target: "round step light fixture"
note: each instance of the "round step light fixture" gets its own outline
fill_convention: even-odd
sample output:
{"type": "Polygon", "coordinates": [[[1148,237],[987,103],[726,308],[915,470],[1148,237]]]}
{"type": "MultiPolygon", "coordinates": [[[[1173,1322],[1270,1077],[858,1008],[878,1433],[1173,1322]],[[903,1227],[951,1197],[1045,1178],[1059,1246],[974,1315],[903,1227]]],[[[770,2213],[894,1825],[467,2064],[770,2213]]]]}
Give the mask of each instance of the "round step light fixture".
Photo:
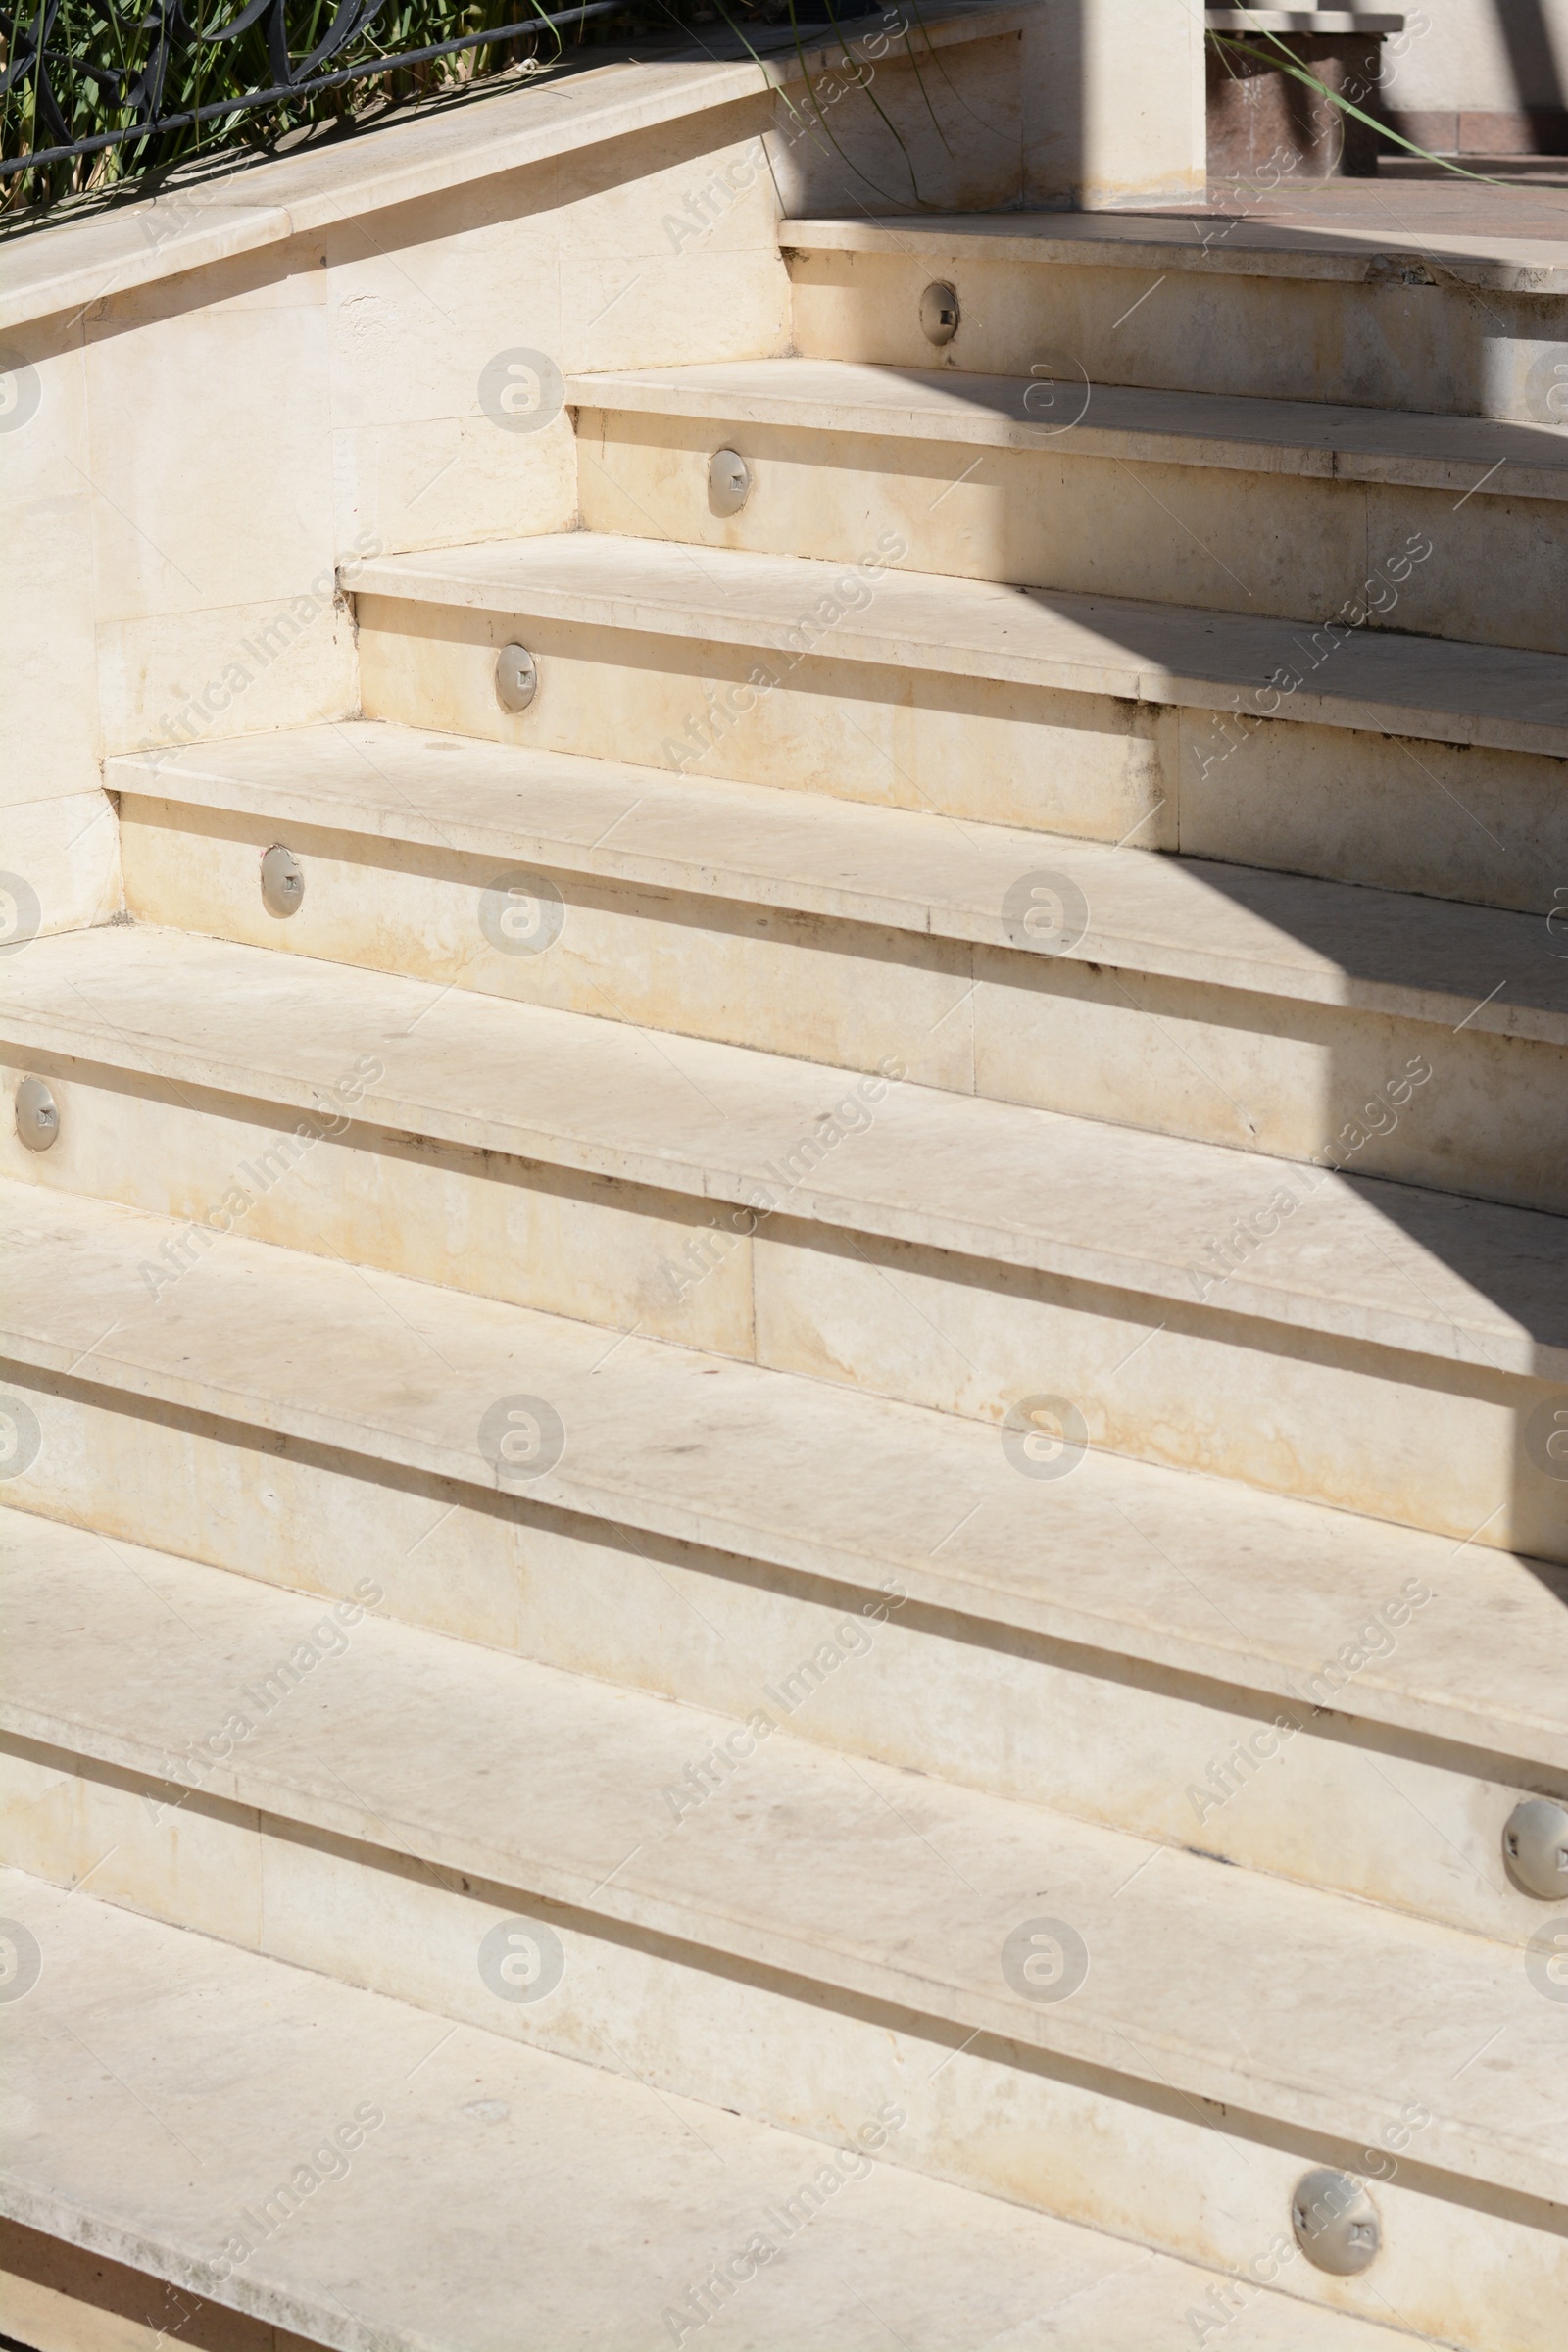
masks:
{"type": "Polygon", "coordinates": [[[503,647],[497,659],[495,680],[497,698],[502,710],[514,713],[526,710],[536,696],[538,685],[537,665],[531,653],[521,645],[514,643],[503,647]]]}
{"type": "Polygon", "coordinates": [[[726,448],[715,452],[709,462],[708,478],[710,509],[718,515],[728,515],[739,512],[749,497],[753,479],[748,463],[737,451],[726,448]]]}
{"type": "Polygon", "coordinates": [[[926,287],[920,299],[919,317],[922,332],[930,343],[939,347],[949,344],[956,337],[960,321],[960,308],[956,288],[946,281],[935,281],[926,287]]]}
{"type": "Polygon", "coordinates": [[[283,845],[273,845],[264,853],[261,861],[261,891],[264,906],[273,916],[282,919],[294,915],[302,904],[305,891],[304,869],[295,855],[283,845]]]}
{"type": "Polygon", "coordinates": [[[18,1086],[15,1101],[17,1133],[24,1147],[36,1153],[49,1150],[58,1139],[60,1124],[58,1107],[49,1087],[38,1077],[24,1076],[18,1086]]]}
{"type": "Polygon", "coordinates": [[[1568,1807],[1544,1797],[1523,1800],[1512,1811],[1504,1828],[1502,1843],[1505,1866],[1516,1887],[1541,1900],[1568,1900],[1568,1807]]]}
{"type": "Polygon", "coordinates": [[[1369,2268],[1381,2249],[1381,2224],[1376,2208],[1362,2183],[1349,2175],[1329,2167],[1309,2171],[1296,2185],[1291,2208],[1293,2230],[1298,2244],[1315,2268],[1339,2277],[1355,2276],[1369,2268]]]}

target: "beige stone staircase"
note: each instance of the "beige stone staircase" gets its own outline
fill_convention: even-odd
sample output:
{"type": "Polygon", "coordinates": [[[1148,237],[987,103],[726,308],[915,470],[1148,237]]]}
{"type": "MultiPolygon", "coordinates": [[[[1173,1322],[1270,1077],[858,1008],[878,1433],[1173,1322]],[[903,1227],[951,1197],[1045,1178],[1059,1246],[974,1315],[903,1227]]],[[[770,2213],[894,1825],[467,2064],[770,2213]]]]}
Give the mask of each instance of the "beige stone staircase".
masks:
{"type": "Polygon", "coordinates": [[[1568,1864],[1504,1850],[1521,1802],[1568,1800],[1568,664],[1560,576],[1568,436],[1532,414],[1532,371],[1568,300],[1476,240],[1448,266],[1146,222],[1011,219],[787,222],[798,357],[574,378],[582,530],[368,561],[355,577],[361,718],[112,760],[129,922],[35,942],[7,974],[7,1089],[41,1080],[54,1125],[7,1126],[9,1484],[5,1733],[12,2140],[0,2262],[41,2352],[122,2352],[132,2316],[219,2352],[262,2332],[359,2352],[613,2348],[1365,2352],[1395,2340],[1557,2352],[1568,2294],[1568,1864]],[[939,347],[919,327],[926,287],[950,289],[958,331],[939,347]]]}

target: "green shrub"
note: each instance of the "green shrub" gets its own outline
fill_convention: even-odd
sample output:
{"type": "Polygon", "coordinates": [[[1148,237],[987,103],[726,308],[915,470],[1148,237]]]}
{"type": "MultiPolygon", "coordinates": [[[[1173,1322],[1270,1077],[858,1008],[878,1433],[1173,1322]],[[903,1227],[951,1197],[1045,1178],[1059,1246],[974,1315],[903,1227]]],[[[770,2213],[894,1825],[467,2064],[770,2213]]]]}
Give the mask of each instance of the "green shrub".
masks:
{"type": "MultiPolygon", "coordinates": [[[[125,129],[142,119],[149,90],[159,119],[182,115],[277,85],[277,44],[285,46],[291,78],[304,80],[304,64],[354,19],[368,20],[314,70],[322,75],[543,16],[572,4],[567,0],[24,0],[11,11],[0,5],[5,69],[0,96],[0,161],[125,129]],[[29,56],[43,27],[47,70],[40,75],[29,56]]],[[[14,213],[125,181],[143,184],[195,156],[247,149],[272,153],[282,138],[313,125],[353,125],[398,103],[450,90],[504,71],[545,71],[586,48],[716,19],[711,0],[643,0],[635,7],[510,41],[481,44],[409,67],[339,81],[337,86],[184,125],[152,140],[141,135],[0,178],[0,210],[14,213]]],[[[773,14],[760,0],[725,0],[736,20],[773,14]]]]}

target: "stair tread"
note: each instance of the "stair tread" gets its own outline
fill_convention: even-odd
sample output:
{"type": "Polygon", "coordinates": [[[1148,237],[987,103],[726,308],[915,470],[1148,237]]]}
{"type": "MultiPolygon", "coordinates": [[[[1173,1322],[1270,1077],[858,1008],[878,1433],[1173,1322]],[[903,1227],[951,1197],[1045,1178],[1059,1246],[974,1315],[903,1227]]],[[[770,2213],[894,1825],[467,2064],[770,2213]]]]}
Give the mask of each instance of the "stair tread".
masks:
{"type": "Polygon", "coordinates": [[[1002,909],[1008,887],[1043,868],[1077,882],[1088,905],[1083,939],[1056,952],[1077,960],[1452,1023],[1465,1013],[1470,1028],[1568,1043],[1568,956],[1543,952],[1543,918],[1406,894],[1084,841],[1064,836],[470,739],[370,721],[351,721],[111,759],[107,783],[120,793],[507,859],[998,947],[1026,945],[1002,909]]]}
{"type": "MultiPolygon", "coordinates": [[[[451,2028],[423,2010],[4,1871],[0,1903],[34,1936],[47,1960],[32,1993],[5,2011],[12,2142],[0,2207],[13,2217],[346,2352],[497,2352],[518,2343],[640,2352],[672,2337],[688,2294],[760,2234],[779,2250],[722,2303],[725,2342],[739,2352],[879,2352],[891,2334],[934,2352],[1004,2341],[1023,2352],[1141,2352],[1191,2332],[1187,2315],[1216,2283],[1213,2272],[881,2162],[840,2165],[842,2186],[808,2223],[790,2217],[831,2152],[816,2142],[466,2025],[451,2028]],[[350,2127],[347,2159],[323,2164],[307,2214],[273,2223],[259,2210],[290,2181],[339,2126],[350,2127]]],[[[1410,2338],[1284,2294],[1257,2291],[1227,2306],[1226,2340],[1240,2352],[1370,2352],[1410,2338]]]]}
{"type": "Polygon", "coordinates": [[[1200,1300],[1248,1317],[1504,1372],[1568,1377],[1568,1223],[1552,1215],[1017,1104],[876,1079],[880,1099],[856,1098],[851,1073],[744,1047],[172,930],[113,925],[34,942],[13,977],[0,1028],[15,1044],[339,1115],[343,1086],[359,1119],[734,1205],[744,1216],[766,1209],[1192,1306],[1200,1300]],[[1297,1203],[1269,1239],[1221,1281],[1206,1250],[1285,1193],[1297,1203]]]}
{"type": "Polygon", "coordinates": [[[774,1724],[726,1782],[676,1817],[665,1794],[736,1726],[732,1719],[372,1617],[354,1625],[297,1703],[285,1693],[265,1716],[251,1692],[323,1622],[323,1602],[182,1560],[107,1545],[89,1532],[7,1514],[4,1582],[8,1732],[368,1844],[865,1999],[1155,2082],[1288,2125],[1373,2145],[1412,2097],[1431,2111],[1418,2161],[1544,2197],[1568,2190],[1568,2136],[1549,2046],[1568,2062],[1568,2021],[1541,2002],[1514,1947],[872,1760],[844,1758],[789,1734],[779,1692],[759,1690],[757,1715],[774,1724]],[[1009,1932],[1044,1911],[1070,1924],[1090,1950],[1088,1978],[1069,2000],[1040,2004],[1009,1987],[1000,1958],[1009,1932]],[[183,1759],[187,1743],[254,1710],[256,1732],[199,1772],[183,1759]],[[1515,2052],[1528,2043],[1536,2059],[1522,2084],[1515,2052]]]}
{"type": "Polygon", "coordinates": [[[1432,1592],[1388,1653],[1334,1679],[1337,1705],[1366,1719],[1550,1765],[1568,1764],[1568,1571],[1212,1479],[1091,1450],[1068,1478],[1019,1478],[990,1426],[630,1334],[608,1348],[605,1329],[233,1236],[214,1241],[154,1302],[141,1270],[185,1227],[141,1211],[14,1184],[5,1188],[7,1351],[14,1362],[294,1437],[636,1531],[706,1546],[877,1594],[891,1576],[911,1602],[1292,1699],[1341,1654],[1377,1609],[1416,1584],[1432,1592]],[[565,1446],[554,1468],[525,1484],[504,1482],[479,1449],[478,1423],[498,1398],[545,1397],[564,1424],[565,1446]]]}
{"type": "Polygon", "coordinates": [[[778,241],[784,252],[835,250],[941,259],[1109,267],[1375,283],[1379,259],[1418,257],[1430,263],[1441,281],[1544,295],[1568,293],[1568,238],[1512,233],[1497,223],[1478,231],[1400,231],[1396,221],[1363,228],[1325,220],[1308,226],[1267,218],[1221,219],[1198,210],[1061,213],[785,219],[778,223],[778,241]]]}
{"type": "Polygon", "coordinates": [[[1375,483],[1441,488],[1486,497],[1568,498],[1568,428],[1312,402],[1080,382],[1076,373],[1052,386],[1031,377],[802,358],[782,358],[575,375],[566,381],[567,403],[594,411],[651,414],[999,448],[1052,450],[1061,455],[1232,467],[1375,483]]]}
{"type": "Polygon", "coordinates": [[[869,662],[1229,712],[1244,708],[1279,717],[1560,756],[1568,753],[1568,657],[1357,628],[1313,647],[1314,624],[886,568],[856,586],[860,603],[840,604],[833,590],[853,567],[806,558],[574,531],[365,560],[351,581],[356,596],[444,603],[504,615],[519,614],[869,662]],[[1300,681],[1288,691],[1274,682],[1285,672],[1300,681]]]}
{"type": "MultiPolygon", "coordinates": [[[[1557,2113],[1537,2001],[1514,1950],[1350,1900],[1076,1821],[865,1759],[845,1760],[777,1727],[726,1785],[676,1821],[664,1791],[734,1727],[732,1720],[396,1624],[362,1622],[302,1705],[278,1705],[228,1761],[195,1775],[177,1768],[182,1733],[219,1726],[322,1619],[322,1602],[160,1554],[125,1554],[86,1532],[12,1517],[6,1526],[7,1730],[178,1783],[347,1837],[870,1999],[1161,2081],[1278,2120],[1374,2142],[1410,2097],[1432,2109],[1421,2160],[1542,2195],[1568,2181],[1568,2122],[1557,2113]],[[1010,1992],[998,1959],[1008,1931],[1036,1914],[1048,1902],[1090,1945],[1089,1979],[1071,2000],[1042,2006],[1010,1992]],[[1539,2049],[1534,2097],[1516,2079],[1513,2045],[1528,2035],[1539,2049]]],[[[1553,2034],[1568,2057],[1568,2017],[1553,2034]]]]}

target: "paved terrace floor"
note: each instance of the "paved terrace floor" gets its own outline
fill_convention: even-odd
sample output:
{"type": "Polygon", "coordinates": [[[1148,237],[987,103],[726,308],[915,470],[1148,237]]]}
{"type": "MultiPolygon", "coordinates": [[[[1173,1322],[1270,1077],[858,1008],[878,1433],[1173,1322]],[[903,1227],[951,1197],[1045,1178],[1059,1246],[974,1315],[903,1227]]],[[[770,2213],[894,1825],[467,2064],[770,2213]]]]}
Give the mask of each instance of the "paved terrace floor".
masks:
{"type": "MultiPolygon", "coordinates": [[[[1561,240],[1568,237],[1568,159],[1512,158],[1500,168],[1551,164],[1563,174],[1565,185],[1543,185],[1534,174],[1528,182],[1499,187],[1447,174],[1439,180],[1389,175],[1378,179],[1296,180],[1269,190],[1255,181],[1211,179],[1205,204],[1147,209],[1238,218],[1259,223],[1331,230],[1351,228],[1396,234],[1414,245],[1455,234],[1561,240]]],[[[1465,169],[1486,169],[1483,160],[1471,158],[1465,169]]]]}

